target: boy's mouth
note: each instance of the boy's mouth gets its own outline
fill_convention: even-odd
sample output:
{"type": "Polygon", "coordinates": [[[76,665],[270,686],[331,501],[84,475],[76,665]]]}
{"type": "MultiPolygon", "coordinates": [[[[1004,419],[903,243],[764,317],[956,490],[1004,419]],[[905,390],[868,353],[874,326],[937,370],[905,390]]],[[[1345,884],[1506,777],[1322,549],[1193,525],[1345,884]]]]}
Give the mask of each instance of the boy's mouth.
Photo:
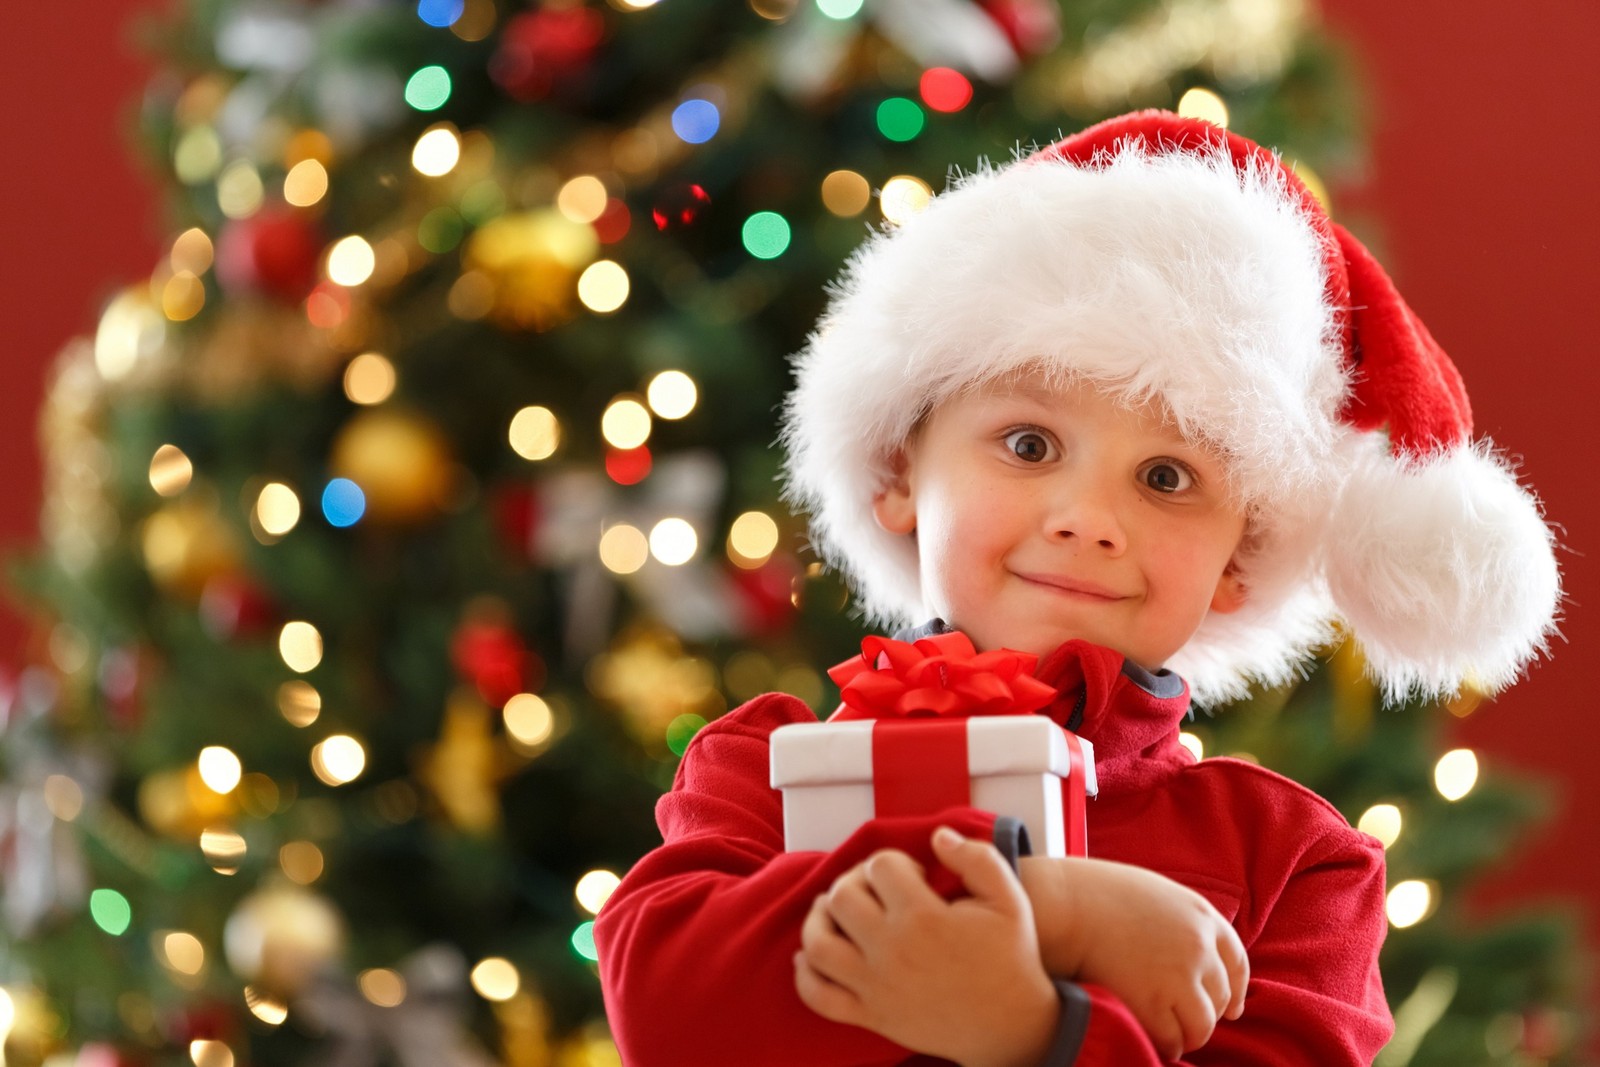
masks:
{"type": "Polygon", "coordinates": [[[1057,592],[1073,596],[1101,601],[1114,601],[1125,599],[1124,595],[1096,583],[1043,573],[1027,572],[1015,572],[1016,576],[1031,584],[1042,586],[1057,592]]]}

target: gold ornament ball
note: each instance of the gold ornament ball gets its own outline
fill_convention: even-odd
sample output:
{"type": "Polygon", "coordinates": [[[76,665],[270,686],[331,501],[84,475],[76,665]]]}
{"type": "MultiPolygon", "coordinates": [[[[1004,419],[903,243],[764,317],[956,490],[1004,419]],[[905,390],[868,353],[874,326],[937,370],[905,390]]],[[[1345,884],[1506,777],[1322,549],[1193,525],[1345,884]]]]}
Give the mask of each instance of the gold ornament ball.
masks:
{"type": "Polygon", "coordinates": [[[146,567],[155,583],[167,593],[198,601],[208,581],[215,577],[236,572],[240,567],[237,543],[233,530],[222,518],[213,502],[202,497],[192,498],[185,496],[157,510],[144,523],[141,541],[146,567]]]}
{"type": "Polygon", "coordinates": [[[311,890],[285,883],[260,889],[244,898],[225,923],[223,942],[229,966],[237,976],[278,995],[295,996],[323,967],[342,956],[346,937],[344,922],[339,912],[325,897],[311,890]]]}
{"type": "Polygon", "coordinates": [[[437,516],[450,491],[454,478],[454,466],[448,443],[436,425],[423,416],[398,408],[380,408],[361,412],[352,418],[339,435],[332,449],[331,467],[334,474],[354,481],[365,495],[367,517],[381,523],[414,523],[437,516]]]}
{"type": "Polygon", "coordinates": [[[147,826],[173,839],[194,841],[208,827],[229,822],[238,812],[238,802],[233,793],[219,794],[205,784],[196,765],[192,763],[182,767],[151,773],[140,781],[137,797],[139,812],[147,826]]]}

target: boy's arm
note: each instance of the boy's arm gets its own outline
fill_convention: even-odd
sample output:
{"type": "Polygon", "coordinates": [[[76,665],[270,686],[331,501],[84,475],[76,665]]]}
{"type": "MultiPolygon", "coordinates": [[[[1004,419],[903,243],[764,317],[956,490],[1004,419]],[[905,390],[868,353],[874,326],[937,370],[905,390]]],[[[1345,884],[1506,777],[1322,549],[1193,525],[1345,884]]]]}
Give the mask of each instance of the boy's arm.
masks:
{"type": "MultiPolygon", "coordinates": [[[[1385,933],[1383,852],[1377,842],[1345,826],[1327,832],[1306,854],[1270,905],[1271,914],[1249,947],[1250,980],[1243,1013],[1237,1020],[1221,1019],[1206,1044],[1178,1061],[1164,1059],[1124,999],[1093,982],[1067,984],[1063,1026],[1076,1040],[1075,1067],[1147,1067],[1176,1062],[1201,1067],[1335,1067],[1369,1065],[1393,1032],[1393,1024],[1383,993],[1376,959],[1385,933]]],[[[1023,877],[1037,911],[1050,905],[1034,896],[1040,881],[1023,877]]],[[[1040,916],[1042,940],[1061,928],[1040,916]]],[[[1043,945],[1048,963],[1052,947],[1043,945]]]]}
{"type": "Polygon", "coordinates": [[[866,1065],[899,1063],[909,1056],[905,1049],[871,1031],[826,1020],[799,1001],[792,958],[800,946],[800,927],[815,898],[840,875],[881,848],[902,849],[927,867],[934,890],[947,899],[959,893],[959,879],[934,861],[929,839],[934,828],[945,822],[967,836],[987,840],[995,833],[995,816],[970,808],[954,808],[927,817],[872,820],[832,852],[783,852],[781,795],[769,787],[768,734],[780,724],[816,720],[804,703],[781,694],[765,695],[709,725],[699,732],[679,768],[673,788],[656,807],[665,843],[639,861],[600,911],[595,929],[604,997],[623,1062],[638,1067],[739,1063],[746,1065],[866,1065]]]}

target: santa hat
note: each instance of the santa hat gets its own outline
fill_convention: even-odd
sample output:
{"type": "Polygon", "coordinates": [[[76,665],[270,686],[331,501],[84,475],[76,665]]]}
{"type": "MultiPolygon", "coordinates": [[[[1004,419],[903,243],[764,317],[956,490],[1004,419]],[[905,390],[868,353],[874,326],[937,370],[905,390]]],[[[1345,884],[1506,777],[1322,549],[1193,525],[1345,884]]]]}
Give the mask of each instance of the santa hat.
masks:
{"type": "Polygon", "coordinates": [[[1359,640],[1371,671],[1389,694],[1455,692],[1465,681],[1491,691],[1511,682],[1552,633],[1561,590],[1552,537],[1538,502],[1489,443],[1472,440],[1469,404],[1460,375],[1380,267],[1271,151],[1205,122],[1149,110],[1110,120],[1011,163],[959,177],[920,214],[875,234],[850,257],[815,332],[794,359],[797,383],[783,410],[789,499],[811,513],[814,545],[851,583],[870,621],[891,627],[925,620],[914,542],[878,527],[871,505],[890,477],[889,460],[925,413],[960,390],[1040,363],[1135,399],[1159,396],[1183,432],[1219,448],[1251,520],[1238,562],[1249,600],[1236,614],[1212,614],[1167,666],[1184,676],[1201,703],[1242,695],[1252,681],[1277,684],[1302,670],[1309,652],[1343,625],[1359,640]]]}

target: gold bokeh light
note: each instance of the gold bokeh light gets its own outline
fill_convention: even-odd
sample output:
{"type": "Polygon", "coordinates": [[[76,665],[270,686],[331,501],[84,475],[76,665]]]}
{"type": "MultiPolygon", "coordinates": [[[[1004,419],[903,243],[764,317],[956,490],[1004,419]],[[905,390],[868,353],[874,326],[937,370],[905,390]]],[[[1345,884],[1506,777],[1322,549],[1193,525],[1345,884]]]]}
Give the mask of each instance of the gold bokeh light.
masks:
{"type": "Polygon", "coordinates": [[[556,452],[560,442],[560,425],[551,409],[536,405],[521,408],[513,418],[510,425],[508,435],[510,445],[519,456],[530,461],[540,461],[548,458],[556,452]]]}
{"type": "Polygon", "coordinates": [[[614,400],[604,411],[601,422],[602,436],[612,447],[623,450],[637,448],[648,440],[652,427],[651,415],[644,405],[636,399],[624,397],[614,400]]]}
{"type": "Polygon", "coordinates": [[[380,353],[367,352],[356,356],[346,367],[343,382],[346,395],[353,403],[364,405],[376,405],[388,399],[393,393],[397,384],[397,372],[392,362],[380,353]]]}
{"type": "Polygon", "coordinates": [[[646,396],[649,407],[659,417],[670,420],[682,419],[694,410],[698,399],[698,390],[692,378],[681,370],[667,370],[655,375],[647,385],[646,396]]]}
{"type": "Polygon", "coordinates": [[[315,158],[306,158],[295,164],[285,176],[283,193],[285,201],[296,207],[310,207],[323,199],[329,189],[329,175],[323,163],[315,158]]]}
{"type": "Polygon", "coordinates": [[[180,448],[171,444],[164,444],[155,451],[149,466],[148,476],[152,488],[162,497],[173,497],[184,491],[191,482],[194,470],[191,460],[180,448]]]}
{"type": "Polygon", "coordinates": [[[829,173],[824,179],[821,186],[821,195],[825,208],[834,215],[840,217],[853,217],[860,214],[869,206],[871,199],[871,188],[866,178],[853,170],[841,169],[829,173]]]}
{"type": "Polygon", "coordinates": [[[321,662],[323,651],[321,635],[312,623],[297,620],[286,623],[280,632],[279,643],[280,654],[286,665],[298,673],[308,673],[321,662]]]}

